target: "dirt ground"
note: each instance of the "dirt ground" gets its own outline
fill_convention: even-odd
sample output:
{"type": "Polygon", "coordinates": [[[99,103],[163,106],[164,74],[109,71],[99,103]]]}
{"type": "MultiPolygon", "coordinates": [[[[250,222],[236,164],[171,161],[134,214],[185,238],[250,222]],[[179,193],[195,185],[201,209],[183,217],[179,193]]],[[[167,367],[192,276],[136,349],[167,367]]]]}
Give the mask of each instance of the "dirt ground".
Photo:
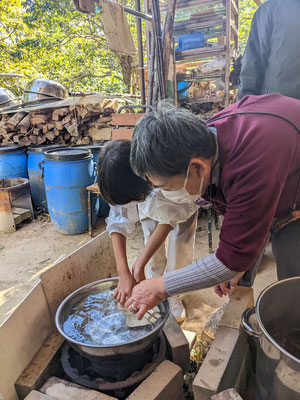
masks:
{"type": "MultiPolygon", "coordinates": [[[[49,218],[41,218],[25,223],[13,234],[0,234],[0,324],[4,321],[31,289],[38,280],[39,274],[61,257],[69,254],[91,239],[88,234],[76,235],[61,235],[55,231],[49,218]]],[[[220,300],[211,288],[183,295],[182,298],[187,310],[187,318],[182,327],[188,330],[199,332],[209,315],[217,308],[225,302],[224,298],[220,300]]],[[[268,249],[262,263],[261,269],[255,282],[254,288],[256,297],[264,287],[276,280],[274,263],[270,249],[268,249]]],[[[199,258],[208,255],[208,239],[206,218],[202,217],[198,222],[198,226],[195,247],[195,257],[199,258]]],[[[134,262],[143,246],[143,237],[141,228],[138,224],[135,231],[128,240],[128,256],[130,264],[134,262]]],[[[97,224],[95,232],[100,234],[105,228],[105,221],[101,218],[97,224]]],[[[213,230],[213,248],[217,249],[219,231],[213,230]]]]}

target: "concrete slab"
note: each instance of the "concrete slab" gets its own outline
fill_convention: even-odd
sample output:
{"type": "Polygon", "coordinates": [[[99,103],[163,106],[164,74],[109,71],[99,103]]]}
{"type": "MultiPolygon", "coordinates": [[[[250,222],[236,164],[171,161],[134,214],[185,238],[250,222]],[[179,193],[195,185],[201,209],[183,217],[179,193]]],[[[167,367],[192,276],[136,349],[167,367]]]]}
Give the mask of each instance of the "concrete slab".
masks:
{"type": "Polygon", "coordinates": [[[33,390],[28,395],[24,400],[57,400],[52,397],[50,397],[40,392],[33,390]]]}
{"type": "Polygon", "coordinates": [[[50,377],[40,390],[43,393],[58,400],[118,400],[114,397],[112,397],[102,393],[82,387],[82,386],[60,379],[56,377],[50,377]]]}
{"type": "Polygon", "coordinates": [[[243,400],[241,396],[239,395],[235,389],[231,388],[226,390],[221,393],[215,395],[211,397],[211,400],[243,400]]]}
{"type": "Polygon", "coordinates": [[[183,393],[183,383],[182,370],[176,365],[170,361],[166,360],[158,366],[154,372],[126,399],[129,400],[181,400],[183,393]]]}
{"type": "Polygon", "coordinates": [[[184,334],[180,326],[172,314],[171,313],[168,319],[165,324],[163,331],[166,337],[169,344],[173,363],[177,364],[184,372],[188,371],[190,367],[190,356],[189,343],[184,334]]]}

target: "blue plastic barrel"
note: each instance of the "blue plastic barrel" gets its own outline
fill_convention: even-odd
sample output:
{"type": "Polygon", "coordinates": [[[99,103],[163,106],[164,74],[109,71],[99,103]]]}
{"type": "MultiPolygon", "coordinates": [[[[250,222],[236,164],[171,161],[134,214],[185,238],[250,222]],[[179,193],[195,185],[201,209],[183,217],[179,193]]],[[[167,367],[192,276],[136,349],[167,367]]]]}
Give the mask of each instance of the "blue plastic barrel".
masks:
{"type": "Polygon", "coordinates": [[[81,148],[82,148],[91,150],[94,162],[97,163],[99,155],[104,145],[104,143],[98,143],[100,144],[82,145],[74,145],[70,147],[81,148]]]}
{"type": "MultiPolygon", "coordinates": [[[[69,148],[65,149],[55,149],[45,152],[44,161],[44,182],[49,213],[52,221],[57,231],[63,234],[78,234],[83,233],[88,230],[88,213],[87,192],[86,187],[94,183],[96,171],[91,151],[87,149],[77,148],[69,148]]],[[[98,213],[99,201],[92,204],[92,212],[95,219],[98,213]]]]}
{"type": "Polygon", "coordinates": [[[189,98],[189,88],[191,87],[192,83],[193,82],[187,81],[179,81],[177,84],[177,95],[178,99],[185,99],[189,98]]]}
{"type": "Polygon", "coordinates": [[[201,32],[196,32],[194,33],[190,33],[179,36],[178,40],[178,44],[175,50],[178,51],[201,48],[205,47],[205,35],[201,32]]]}
{"type": "Polygon", "coordinates": [[[28,179],[27,166],[27,157],[26,148],[22,146],[16,145],[8,145],[6,146],[0,146],[0,179],[15,178],[19,177],[28,179]]]}
{"type": "MultiPolygon", "coordinates": [[[[93,156],[93,160],[97,165],[99,155],[103,147],[105,142],[102,142],[104,143],[89,145],[75,145],[71,147],[82,148],[86,148],[90,150],[91,150],[93,156]]],[[[110,208],[109,204],[101,197],[99,199],[99,217],[104,217],[108,216],[110,208]]],[[[97,180],[97,175],[95,178],[95,183],[97,180]]]]}
{"type": "Polygon", "coordinates": [[[52,145],[46,146],[30,147],[27,149],[28,157],[28,174],[30,183],[30,187],[33,203],[37,207],[47,210],[47,206],[46,195],[44,185],[43,172],[40,166],[44,158],[44,152],[56,148],[60,148],[64,146],[52,145]]]}

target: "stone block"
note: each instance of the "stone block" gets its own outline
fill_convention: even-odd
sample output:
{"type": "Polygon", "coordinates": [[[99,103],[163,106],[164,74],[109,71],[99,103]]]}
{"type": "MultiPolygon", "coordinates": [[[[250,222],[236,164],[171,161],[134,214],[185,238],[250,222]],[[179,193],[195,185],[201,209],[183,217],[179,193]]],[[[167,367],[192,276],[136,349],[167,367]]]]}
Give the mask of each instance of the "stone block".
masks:
{"type": "Polygon", "coordinates": [[[33,390],[28,395],[24,400],[57,400],[52,397],[50,397],[40,392],[33,390]]]}
{"type": "Polygon", "coordinates": [[[241,367],[246,368],[245,374],[250,372],[250,362],[246,364],[244,361],[249,352],[249,348],[246,335],[244,331],[238,329],[221,326],[218,331],[214,340],[200,369],[197,374],[193,383],[194,400],[210,400],[211,396],[226,389],[241,386],[246,379],[246,375],[240,376],[241,367]]]}
{"type": "Polygon", "coordinates": [[[183,393],[183,381],[182,372],[181,368],[176,365],[170,361],[166,360],[159,365],[151,375],[142,382],[139,386],[126,400],[181,400],[183,393]]]}
{"type": "Polygon", "coordinates": [[[103,140],[111,140],[112,132],[112,128],[110,127],[102,128],[98,129],[95,127],[93,127],[89,129],[89,135],[92,139],[94,143],[95,142],[103,140]]]}
{"type": "Polygon", "coordinates": [[[173,363],[177,364],[184,372],[188,371],[190,367],[190,356],[189,343],[184,334],[180,326],[172,314],[171,313],[168,319],[165,324],[163,331],[165,335],[169,345],[171,353],[173,363]]]}
{"type": "Polygon", "coordinates": [[[254,306],[253,288],[238,286],[234,292],[231,296],[230,300],[226,308],[221,321],[220,326],[226,326],[226,327],[239,329],[241,322],[241,317],[243,312],[248,308],[254,306]]]}
{"type": "Polygon", "coordinates": [[[82,386],[60,379],[56,377],[50,377],[40,390],[43,393],[58,400],[112,400],[116,400],[116,398],[107,395],[94,390],[87,389],[82,386]]]}
{"type": "Polygon", "coordinates": [[[15,385],[18,395],[22,398],[26,397],[32,390],[37,389],[50,377],[55,373],[57,373],[60,369],[60,354],[59,350],[65,339],[57,332],[55,332],[48,338],[42,347],[33,359],[28,365],[16,381],[15,385]]]}
{"type": "Polygon", "coordinates": [[[242,398],[233,387],[222,392],[211,397],[211,400],[243,400],[242,398]]]}

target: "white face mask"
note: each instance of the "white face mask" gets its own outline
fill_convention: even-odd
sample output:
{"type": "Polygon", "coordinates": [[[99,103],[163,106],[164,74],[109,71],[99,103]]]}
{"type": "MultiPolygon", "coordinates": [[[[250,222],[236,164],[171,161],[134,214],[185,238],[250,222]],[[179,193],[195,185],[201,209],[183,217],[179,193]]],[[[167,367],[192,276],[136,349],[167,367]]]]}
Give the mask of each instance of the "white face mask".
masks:
{"type": "Polygon", "coordinates": [[[191,204],[199,202],[201,200],[203,183],[204,181],[204,177],[201,178],[200,186],[199,189],[198,194],[194,195],[189,194],[189,193],[186,188],[186,186],[189,174],[189,168],[188,168],[186,176],[184,183],[184,185],[181,189],[174,191],[169,191],[160,189],[164,197],[169,200],[177,204],[191,204]]]}

